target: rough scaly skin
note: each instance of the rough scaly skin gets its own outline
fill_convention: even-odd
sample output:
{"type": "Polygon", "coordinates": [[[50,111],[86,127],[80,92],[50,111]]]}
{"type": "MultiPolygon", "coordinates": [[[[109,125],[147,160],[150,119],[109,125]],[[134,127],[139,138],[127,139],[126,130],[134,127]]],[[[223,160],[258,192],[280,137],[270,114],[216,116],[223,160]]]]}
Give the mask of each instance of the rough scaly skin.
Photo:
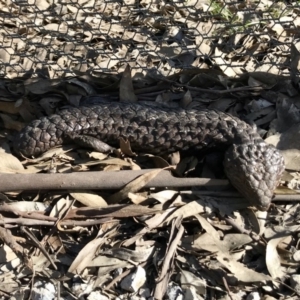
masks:
{"type": "Polygon", "coordinates": [[[265,143],[252,126],[229,114],[213,110],[190,110],[155,107],[143,104],[115,102],[103,102],[78,108],[72,107],[61,110],[57,114],[39,119],[32,122],[17,135],[14,142],[14,148],[17,153],[28,157],[37,156],[49,149],[64,142],[68,134],[73,133],[94,136],[112,146],[118,145],[120,137],[128,139],[133,150],[156,154],[164,154],[176,151],[198,150],[209,147],[222,147],[225,152],[224,166],[226,174],[233,185],[254,205],[263,210],[268,208],[275,189],[278,184],[284,168],[283,158],[276,148],[265,143]]]}

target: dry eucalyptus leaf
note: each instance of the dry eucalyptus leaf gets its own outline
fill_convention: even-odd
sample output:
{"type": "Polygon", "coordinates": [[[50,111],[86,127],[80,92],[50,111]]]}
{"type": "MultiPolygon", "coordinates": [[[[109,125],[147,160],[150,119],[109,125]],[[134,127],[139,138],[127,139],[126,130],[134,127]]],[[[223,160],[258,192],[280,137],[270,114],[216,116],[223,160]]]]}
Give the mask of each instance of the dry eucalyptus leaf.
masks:
{"type": "Polygon", "coordinates": [[[160,274],[156,279],[157,283],[155,287],[154,294],[155,299],[162,299],[167,290],[168,285],[172,274],[171,266],[173,265],[174,258],[176,251],[184,232],[184,228],[181,223],[182,219],[180,216],[172,221],[171,233],[169,238],[168,245],[163,261],[160,274]]]}
{"type": "MultiPolygon", "coordinates": [[[[287,236],[290,234],[291,235],[300,231],[300,225],[296,224],[295,225],[289,226],[277,225],[267,228],[264,233],[264,237],[269,240],[278,237],[278,235],[287,236]]],[[[298,206],[299,209],[299,203],[297,206],[298,206]]]]}
{"type": "Polygon", "coordinates": [[[145,223],[149,229],[152,229],[157,227],[161,225],[162,225],[162,223],[172,212],[176,210],[175,208],[170,208],[166,210],[161,212],[161,214],[158,214],[149,219],[145,221],[145,223]]]}
{"type": "Polygon", "coordinates": [[[227,246],[228,251],[232,251],[245,245],[246,244],[250,243],[252,240],[252,239],[249,235],[245,234],[226,234],[223,240],[227,246]]]}
{"type": "Polygon", "coordinates": [[[24,123],[17,121],[13,119],[8,115],[0,113],[0,116],[4,124],[4,126],[7,130],[8,129],[19,131],[24,127],[24,123]]]}
{"type": "Polygon", "coordinates": [[[40,94],[42,95],[48,92],[57,88],[61,84],[61,80],[40,79],[29,79],[24,83],[25,85],[26,90],[34,94],[40,94]]]}
{"type": "Polygon", "coordinates": [[[72,79],[68,79],[67,82],[72,84],[73,87],[73,85],[78,88],[72,92],[72,94],[77,95],[93,95],[97,94],[93,86],[86,82],[81,81],[76,78],[70,78],[72,79]],[[79,88],[81,90],[82,92],[79,92],[79,88]]]}
{"type": "Polygon", "coordinates": [[[120,84],[119,94],[119,98],[121,102],[135,102],[138,100],[134,92],[131,75],[131,70],[129,65],[127,65],[123,74],[120,84]]]}
{"type": "Polygon", "coordinates": [[[281,279],[285,276],[282,266],[281,268],[280,257],[276,248],[281,241],[287,237],[285,236],[281,237],[280,237],[272,239],[268,242],[266,250],[266,263],[268,270],[270,274],[273,279],[281,279]]]}
{"type": "Polygon", "coordinates": [[[143,262],[148,261],[152,256],[154,254],[155,248],[153,247],[146,248],[142,250],[141,249],[135,250],[131,250],[126,248],[120,247],[122,248],[114,248],[110,250],[106,250],[101,254],[105,255],[109,255],[112,257],[127,261],[132,263],[136,265],[143,262]]]}
{"type": "Polygon", "coordinates": [[[180,275],[180,281],[183,289],[184,289],[191,286],[195,287],[195,288],[200,295],[206,295],[206,288],[207,284],[205,280],[200,278],[192,273],[188,271],[184,270],[183,269],[180,275]]]}
{"type": "Polygon", "coordinates": [[[57,146],[48,150],[42,154],[37,158],[36,157],[35,161],[40,161],[48,158],[52,158],[54,156],[58,156],[63,155],[68,152],[72,150],[73,150],[74,147],[70,146],[66,146],[62,145],[61,146],[57,146]]]}
{"type": "Polygon", "coordinates": [[[219,251],[219,249],[215,242],[213,238],[209,233],[206,232],[198,235],[194,235],[191,237],[183,238],[182,241],[182,246],[187,249],[192,249],[196,251],[203,251],[203,250],[207,251],[211,253],[215,253],[219,251]]]}
{"type": "Polygon", "coordinates": [[[220,239],[220,235],[216,229],[202,216],[198,214],[194,216],[196,217],[196,218],[199,222],[201,226],[210,236],[213,240],[218,249],[218,253],[220,251],[225,253],[226,252],[227,252],[226,246],[227,247],[226,243],[220,239]]]}
{"type": "Polygon", "coordinates": [[[300,145],[299,141],[300,133],[300,125],[296,124],[288,129],[288,130],[279,135],[269,137],[266,141],[274,145],[279,149],[280,149],[285,161],[285,165],[286,169],[291,170],[299,171],[300,169],[300,145]]]}
{"type": "Polygon", "coordinates": [[[188,172],[194,170],[198,163],[198,158],[194,156],[190,156],[182,158],[176,167],[176,173],[182,176],[188,172]]]}
{"type": "Polygon", "coordinates": [[[142,169],[140,165],[136,162],[134,158],[130,158],[128,157],[123,159],[125,160],[125,161],[131,164],[130,166],[130,170],[140,170],[142,169]]]}
{"type": "Polygon", "coordinates": [[[123,167],[131,167],[133,164],[130,162],[122,160],[124,159],[114,158],[106,158],[106,159],[99,161],[97,161],[97,164],[110,165],[117,165],[123,167]]]}
{"type": "Polygon", "coordinates": [[[238,280],[245,283],[249,283],[269,281],[271,280],[270,276],[260,273],[248,268],[243,264],[232,259],[230,255],[227,253],[218,252],[216,257],[219,262],[233,274],[236,278],[238,280]]]}
{"type": "Polygon", "coordinates": [[[120,148],[122,152],[123,153],[128,156],[134,156],[135,154],[132,150],[130,144],[130,142],[121,137],[120,140],[120,148]]]}
{"type": "Polygon", "coordinates": [[[213,109],[225,112],[228,108],[234,104],[234,99],[230,98],[221,98],[211,103],[208,107],[209,109],[213,109]]]}
{"type": "Polygon", "coordinates": [[[296,171],[300,171],[300,150],[296,149],[290,149],[288,150],[281,150],[281,154],[283,155],[285,163],[285,167],[287,170],[296,171]]]}
{"type": "Polygon", "coordinates": [[[201,73],[196,75],[192,77],[188,83],[189,85],[194,87],[211,88],[219,84],[221,85],[219,79],[218,81],[217,73],[212,73],[215,71],[210,70],[206,70],[204,71],[208,73],[201,73]]]}
{"type": "Polygon", "coordinates": [[[17,258],[17,255],[15,253],[8,245],[4,244],[0,249],[0,263],[3,264],[11,261],[17,258]]]}
{"type": "Polygon", "coordinates": [[[163,204],[173,199],[175,195],[178,195],[178,193],[177,191],[169,190],[165,190],[155,193],[151,193],[150,197],[153,198],[163,204]]]}
{"type": "Polygon", "coordinates": [[[189,107],[188,106],[192,101],[192,97],[190,91],[188,90],[184,95],[180,101],[180,107],[185,108],[189,107]]]}
{"type": "Polygon", "coordinates": [[[156,169],[152,171],[151,171],[140,176],[135,179],[126,185],[123,189],[109,197],[109,202],[110,204],[117,203],[121,201],[127,197],[129,192],[133,193],[138,191],[145,186],[145,184],[152,180],[161,170],[162,169],[156,169]]]}
{"type": "Polygon", "coordinates": [[[277,147],[278,144],[280,140],[280,134],[276,134],[272,135],[266,138],[265,141],[265,142],[274,146],[277,147]]]}
{"type": "Polygon", "coordinates": [[[201,204],[196,201],[189,202],[191,203],[186,204],[179,208],[173,213],[164,221],[164,225],[168,224],[172,221],[171,220],[180,216],[184,219],[195,215],[201,213],[205,212],[205,208],[201,204]]]}
{"type": "Polygon", "coordinates": [[[107,205],[106,201],[100,196],[90,191],[82,191],[78,192],[73,191],[69,191],[71,196],[78,201],[84,205],[88,207],[106,207],[107,205]]]}
{"type": "Polygon", "coordinates": [[[69,210],[70,207],[73,203],[73,201],[68,199],[62,198],[58,200],[53,207],[49,215],[52,217],[59,217],[59,218],[63,217],[65,213],[69,210]]]}
{"type": "MultiPolygon", "coordinates": [[[[170,167],[170,165],[166,160],[159,156],[155,156],[150,154],[145,154],[144,156],[148,157],[153,163],[155,168],[165,168],[170,167]]],[[[175,164],[176,161],[178,161],[179,152],[175,152],[170,155],[168,161],[169,159],[172,165],[175,164]],[[175,154],[173,157],[172,154],[175,154]],[[172,158],[174,159],[172,162],[172,158]]]]}
{"type": "MultiPolygon", "coordinates": [[[[4,293],[8,294],[8,295],[16,292],[20,289],[21,285],[13,278],[10,278],[10,277],[6,275],[4,281],[1,285],[1,289],[3,292],[4,293]]],[[[18,260],[18,258],[17,258],[11,262],[7,263],[10,264],[14,264],[12,265],[16,266],[18,265],[14,262],[18,260]]]]}
{"type": "Polygon", "coordinates": [[[294,99],[280,93],[277,97],[277,116],[276,125],[275,127],[278,132],[283,132],[289,129],[291,126],[296,125],[300,122],[300,112],[299,99],[294,99]]]}
{"type": "Polygon", "coordinates": [[[277,76],[268,75],[262,72],[261,73],[257,72],[255,73],[251,73],[252,76],[249,77],[248,82],[249,86],[254,87],[258,86],[261,87],[268,89],[273,87],[278,81],[279,80],[275,77],[277,76]]]}
{"type": "MultiPolygon", "coordinates": [[[[256,212],[255,211],[249,208],[245,208],[247,209],[240,209],[237,213],[236,211],[235,216],[238,216],[238,225],[242,228],[246,230],[247,230],[247,224],[251,224],[251,230],[257,234],[259,234],[264,226],[261,223],[263,219],[267,217],[266,212],[259,212],[261,211],[256,212]]],[[[237,221],[236,219],[235,222],[237,221]]]]}
{"type": "Polygon", "coordinates": [[[130,262],[110,256],[103,255],[99,255],[92,259],[91,261],[87,262],[87,266],[90,267],[100,267],[99,269],[99,273],[97,274],[102,274],[104,275],[109,272],[115,270],[119,268],[129,268],[133,266],[134,265],[130,262]]]}
{"type": "Polygon", "coordinates": [[[279,141],[277,145],[277,148],[281,150],[285,150],[294,149],[300,150],[300,124],[295,124],[297,125],[294,125],[287,130],[282,133],[281,133],[279,141]]]}
{"type": "Polygon", "coordinates": [[[7,150],[8,148],[8,146],[4,144],[3,143],[1,148],[0,146],[0,172],[3,173],[14,173],[21,172],[25,169],[24,168],[21,162],[7,150]]]}
{"type": "Polygon", "coordinates": [[[139,240],[143,238],[143,236],[151,231],[151,229],[159,227],[160,225],[174,209],[174,208],[164,211],[159,214],[153,216],[153,217],[146,220],[145,223],[147,226],[143,228],[143,229],[139,231],[132,237],[128,239],[121,244],[126,247],[127,247],[135,243],[139,240]]]}
{"type": "Polygon", "coordinates": [[[79,219],[83,219],[87,217],[87,216],[97,218],[109,217],[113,218],[125,218],[132,217],[149,215],[153,215],[161,212],[161,209],[148,208],[144,206],[140,205],[128,204],[118,204],[114,205],[110,205],[106,207],[98,208],[92,208],[86,207],[74,208],[69,211],[67,218],[70,219],[74,218],[79,219]]]}
{"type": "Polygon", "coordinates": [[[67,272],[79,274],[87,267],[88,267],[96,254],[97,251],[101,244],[103,244],[105,241],[103,237],[97,237],[97,238],[91,241],[84,246],[78,254],[70,266],[67,272]]]}
{"type": "Polygon", "coordinates": [[[253,210],[251,210],[252,214],[250,215],[253,217],[250,217],[248,222],[251,224],[251,228],[252,227],[254,232],[261,236],[263,235],[266,229],[266,223],[268,223],[268,212],[266,211],[256,211],[255,214],[253,210]]]}
{"type": "Polygon", "coordinates": [[[275,119],[276,117],[276,112],[274,107],[270,106],[268,107],[267,107],[258,111],[253,112],[247,115],[247,119],[255,121],[255,124],[258,126],[265,125],[263,124],[269,123],[275,119]]]}
{"type": "Polygon", "coordinates": [[[104,171],[119,171],[123,169],[123,167],[119,165],[108,165],[104,167],[103,170],[104,171]]]}
{"type": "Polygon", "coordinates": [[[19,112],[20,108],[20,106],[16,106],[15,102],[1,101],[0,102],[0,111],[5,112],[3,113],[17,114],[19,112]]]}
{"type": "Polygon", "coordinates": [[[106,153],[94,152],[92,152],[88,154],[90,158],[91,158],[102,161],[103,160],[107,158],[108,156],[108,154],[106,153]]]}
{"type": "Polygon", "coordinates": [[[134,193],[130,193],[129,192],[128,197],[133,204],[140,204],[147,200],[149,198],[143,193],[138,193],[140,194],[134,193]]]}

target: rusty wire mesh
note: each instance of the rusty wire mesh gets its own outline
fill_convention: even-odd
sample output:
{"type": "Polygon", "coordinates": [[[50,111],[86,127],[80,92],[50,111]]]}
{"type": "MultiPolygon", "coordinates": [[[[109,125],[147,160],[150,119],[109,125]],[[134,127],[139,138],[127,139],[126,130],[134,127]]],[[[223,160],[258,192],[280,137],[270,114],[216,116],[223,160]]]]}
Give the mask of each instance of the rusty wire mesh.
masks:
{"type": "Polygon", "coordinates": [[[188,0],[184,1],[144,0],[127,0],[121,1],[93,0],[0,0],[0,44],[0,76],[11,78],[27,75],[40,74],[51,78],[55,78],[89,71],[98,72],[121,73],[128,63],[131,67],[134,75],[151,71],[167,76],[187,68],[200,68],[219,67],[226,75],[235,76],[244,72],[262,71],[280,74],[290,73],[291,53],[291,45],[296,43],[299,36],[300,16],[299,18],[300,2],[280,1],[242,1],[188,0]]]}

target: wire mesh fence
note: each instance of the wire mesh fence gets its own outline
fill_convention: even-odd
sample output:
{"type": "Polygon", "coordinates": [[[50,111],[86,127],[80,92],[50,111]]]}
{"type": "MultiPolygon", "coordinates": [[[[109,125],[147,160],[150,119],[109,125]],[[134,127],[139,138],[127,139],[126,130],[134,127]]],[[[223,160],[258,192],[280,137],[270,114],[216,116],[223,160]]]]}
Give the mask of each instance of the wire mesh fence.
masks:
{"type": "Polygon", "coordinates": [[[151,71],[167,76],[188,68],[202,68],[219,67],[227,76],[236,76],[244,72],[263,71],[282,75],[290,72],[292,56],[291,47],[296,44],[299,37],[300,17],[300,1],[271,1],[265,0],[255,1],[249,0],[243,1],[187,0],[170,1],[162,0],[126,0],[122,1],[94,0],[0,0],[0,44],[0,76],[14,78],[25,75],[30,76],[39,74],[51,78],[56,78],[86,72],[98,72],[121,73],[128,63],[134,75],[151,71]]]}

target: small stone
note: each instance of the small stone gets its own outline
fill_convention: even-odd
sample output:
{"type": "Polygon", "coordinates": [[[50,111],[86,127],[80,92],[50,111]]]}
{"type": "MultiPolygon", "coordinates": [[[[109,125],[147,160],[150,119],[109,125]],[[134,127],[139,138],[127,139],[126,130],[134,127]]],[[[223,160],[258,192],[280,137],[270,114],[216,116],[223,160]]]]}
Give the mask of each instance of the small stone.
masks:
{"type": "Polygon", "coordinates": [[[127,291],[134,292],[138,291],[140,287],[142,287],[144,284],[146,280],[146,274],[145,269],[139,266],[138,266],[135,272],[132,273],[127,276],[122,280],[121,284],[121,288],[127,291]]]}

